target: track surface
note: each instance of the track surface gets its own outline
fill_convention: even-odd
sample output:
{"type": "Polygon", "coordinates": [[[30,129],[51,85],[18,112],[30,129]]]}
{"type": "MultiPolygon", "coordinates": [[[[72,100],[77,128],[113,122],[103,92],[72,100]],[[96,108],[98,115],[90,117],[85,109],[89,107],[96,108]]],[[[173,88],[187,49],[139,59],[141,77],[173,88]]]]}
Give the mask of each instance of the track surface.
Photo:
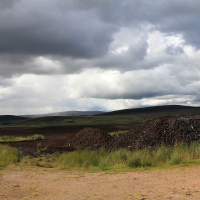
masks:
{"type": "Polygon", "coordinates": [[[40,199],[45,200],[45,199],[52,200],[56,199],[65,200],[143,200],[166,200],[170,199],[183,200],[195,200],[200,199],[200,166],[192,166],[163,169],[141,170],[123,173],[108,173],[104,172],[98,173],[93,173],[71,172],[55,169],[48,169],[36,167],[18,166],[10,166],[0,171],[0,200],[29,200],[33,199],[40,200],[40,199]]]}

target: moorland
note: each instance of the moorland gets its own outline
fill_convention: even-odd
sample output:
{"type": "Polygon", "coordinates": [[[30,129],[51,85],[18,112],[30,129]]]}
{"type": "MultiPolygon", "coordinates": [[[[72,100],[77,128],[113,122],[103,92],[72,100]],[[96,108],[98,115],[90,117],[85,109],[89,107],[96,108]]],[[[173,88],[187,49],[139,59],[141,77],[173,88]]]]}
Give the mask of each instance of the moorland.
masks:
{"type": "Polygon", "coordinates": [[[121,110],[107,113],[101,113],[97,115],[73,116],[39,116],[35,117],[21,116],[0,116],[0,165],[1,169],[0,174],[0,180],[4,186],[0,190],[1,199],[40,199],[44,198],[75,199],[115,199],[119,197],[123,199],[200,199],[200,188],[198,184],[200,180],[198,171],[200,162],[200,107],[176,106],[159,106],[146,108],[121,110]],[[35,177],[32,181],[29,177],[35,177]],[[101,188],[101,190],[97,190],[97,186],[101,188]],[[99,172],[94,174],[90,172],[99,172]],[[75,188],[79,188],[78,192],[75,188]]]}

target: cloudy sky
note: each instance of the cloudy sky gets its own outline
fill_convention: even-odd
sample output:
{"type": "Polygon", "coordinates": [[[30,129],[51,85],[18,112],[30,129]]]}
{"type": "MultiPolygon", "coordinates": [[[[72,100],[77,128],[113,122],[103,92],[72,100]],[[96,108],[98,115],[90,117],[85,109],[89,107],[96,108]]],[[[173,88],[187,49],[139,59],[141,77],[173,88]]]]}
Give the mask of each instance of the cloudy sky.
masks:
{"type": "Polygon", "coordinates": [[[160,105],[178,104],[183,105],[200,106],[200,0],[93,0],[0,0],[0,114],[36,114],[76,110],[99,110],[106,111],[160,105]]]}

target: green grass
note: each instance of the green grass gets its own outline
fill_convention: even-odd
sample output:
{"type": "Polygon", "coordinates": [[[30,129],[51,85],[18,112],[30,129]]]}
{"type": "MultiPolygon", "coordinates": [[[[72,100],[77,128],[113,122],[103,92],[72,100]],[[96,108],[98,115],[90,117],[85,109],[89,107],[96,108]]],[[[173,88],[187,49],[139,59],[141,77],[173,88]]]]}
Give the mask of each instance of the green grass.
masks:
{"type": "Polygon", "coordinates": [[[22,137],[8,136],[5,135],[5,136],[0,137],[0,141],[1,143],[8,142],[14,142],[27,141],[40,140],[44,139],[44,136],[39,134],[37,134],[30,136],[26,137],[22,137]]]}
{"type": "Polygon", "coordinates": [[[6,165],[19,162],[24,165],[30,165],[42,167],[54,167],[62,169],[75,170],[83,170],[102,171],[109,170],[113,171],[120,170],[125,171],[138,168],[143,169],[155,167],[168,167],[170,166],[181,165],[200,164],[200,143],[194,143],[190,144],[180,144],[173,146],[175,147],[162,146],[155,148],[136,149],[133,151],[129,151],[124,149],[120,149],[116,151],[109,152],[104,149],[101,149],[97,151],[91,151],[86,149],[82,150],[80,149],[72,152],[68,152],[61,154],[58,153],[43,155],[37,158],[33,158],[29,157],[20,158],[18,150],[4,145],[0,145],[0,167],[6,166],[6,165]]]}
{"type": "Polygon", "coordinates": [[[0,145],[0,167],[5,167],[7,165],[15,163],[18,163],[20,159],[20,155],[18,150],[15,148],[10,147],[5,145],[0,145]]]}
{"type": "Polygon", "coordinates": [[[75,152],[64,153],[60,155],[58,154],[54,158],[54,162],[52,166],[59,167],[63,169],[84,169],[107,170],[124,169],[139,168],[160,167],[165,166],[169,166],[183,164],[185,165],[190,164],[200,164],[200,143],[193,143],[189,145],[185,144],[180,144],[173,147],[162,146],[157,148],[137,149],[133,151],[129,151],[124,149],[120,149],[113,152],[109,152],[102,149],[98,151],[81,150],[73,151],[75,152]]]}

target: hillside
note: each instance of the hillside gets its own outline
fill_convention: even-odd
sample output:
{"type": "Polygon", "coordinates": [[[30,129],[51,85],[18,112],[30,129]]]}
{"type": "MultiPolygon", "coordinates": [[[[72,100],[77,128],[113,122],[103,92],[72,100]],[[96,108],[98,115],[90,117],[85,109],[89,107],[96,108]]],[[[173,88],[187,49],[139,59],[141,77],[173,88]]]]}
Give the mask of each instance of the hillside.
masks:
{"type": "Polygon", "coordinates": [[[4,125],[16,122],[22,121],[27,119],[27,118],[19,116],[9,115],[0,115],[0,124],[4,125]]]}
{"type": "Polygon", "coordinates": [[[200,107],[181,106],[177,105],[171,105],[167,106],[159,106],[142,108],[130,109],[118,110],[111,112],[104,113],[97,111],[92,112],[90,111],[82,112],[78,111],[74,111],[48,114],[37,117],[31,117],[27,118],[16,116],[0,116],[0,124],[6,125],[6,124],[14,126],[71,126],[86,125],[121,124],[135,124],[154,117],[165,115],[189,114],[200,115],[200,107]],[[66,117],[66,114],[71,115],[66,117]]]}
{"type": "Polygon", "coordinates": [[[128,109],[118,110],[101,114],[100,115],[130,115],[144,114],[161,115],[181,114],[200,114],[200,107],[183,106],[177,105],[168,105],[164,106],[156,106],[150,107],[138,108],[128,109]]]}

